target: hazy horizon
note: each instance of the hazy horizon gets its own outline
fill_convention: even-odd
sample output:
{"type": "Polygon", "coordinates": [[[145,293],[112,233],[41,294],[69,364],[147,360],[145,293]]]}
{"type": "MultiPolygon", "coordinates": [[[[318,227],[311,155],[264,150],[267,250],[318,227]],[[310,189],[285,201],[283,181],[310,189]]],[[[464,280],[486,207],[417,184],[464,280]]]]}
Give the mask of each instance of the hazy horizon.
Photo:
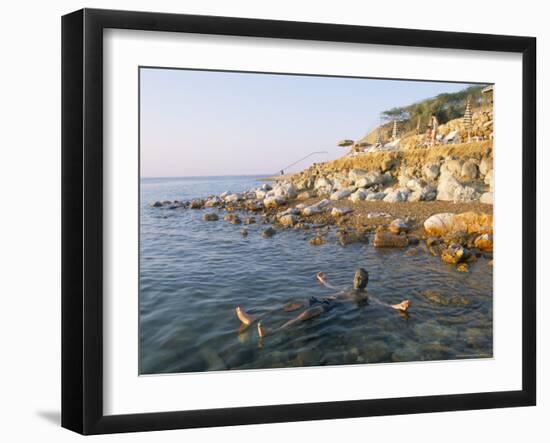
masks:
{"type": "Polygon", "coordinates": [[[326,151],[326,154],[314,155],[285,172],[300,170],[312,164],[340,157],[350,149],[335,146],[340,139],[359,139],[380,124],[379,116],[382,111],[432,97],[444,92],[455,92],[468,87],[471,83],[460,83],[268,74],[150,68],[140,68],[140,86],[141,178],[172,178],[220,176],[250,176],[275,175],[283,168],[314,151],[326,151]]]}

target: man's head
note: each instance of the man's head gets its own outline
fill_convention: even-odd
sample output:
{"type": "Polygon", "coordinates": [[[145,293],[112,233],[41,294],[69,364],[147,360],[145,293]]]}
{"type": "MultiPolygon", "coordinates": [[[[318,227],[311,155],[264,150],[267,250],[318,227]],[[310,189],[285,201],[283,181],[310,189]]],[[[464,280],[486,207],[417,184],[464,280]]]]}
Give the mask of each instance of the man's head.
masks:
{"type": "Polygon", "coordinates": [[[355,272],[354,279],[354,283],[353,285],[355,290],[363,290],[367,287],[369,277],[368,273],[365,269],[361,268],[360,268],[355,272]]]}

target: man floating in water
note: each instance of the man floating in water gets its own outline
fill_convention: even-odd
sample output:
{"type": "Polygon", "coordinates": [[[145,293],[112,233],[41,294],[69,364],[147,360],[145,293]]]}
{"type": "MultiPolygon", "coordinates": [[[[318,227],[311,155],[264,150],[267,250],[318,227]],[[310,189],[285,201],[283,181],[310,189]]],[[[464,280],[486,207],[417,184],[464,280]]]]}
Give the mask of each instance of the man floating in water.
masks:
{"type": "Polygon", "coordinates": [[[339,303],[346,301],[364,302],[371,301],[379,305],[391,308],[404,313],[408,310],[411,305],[410,300],[404,300],[397,304],[391,305],[383,302],[371,294],[367,293],[366,288],[369,277],[368,273],[364,268],[360,268],[355,272],[352,291],[336,287],[328,283],[326,276],[323,272],[317,273],[317,280],[327,288],[338,291],[337,294],[319,299],[312,297],[306,302],[293,302],[287,303],[284,307],[284,311],[289,312],[305,307],[307,308],[296,317],[288,321],[279,327],[269,331],[261,324],[260,318],[250,316],[237,305],[236,314],[243,325],[247,327],[257,322],[257,329],[260,337],[273,334],[289,327],[297,323],[309,320],[329,311],[339,303]]]}

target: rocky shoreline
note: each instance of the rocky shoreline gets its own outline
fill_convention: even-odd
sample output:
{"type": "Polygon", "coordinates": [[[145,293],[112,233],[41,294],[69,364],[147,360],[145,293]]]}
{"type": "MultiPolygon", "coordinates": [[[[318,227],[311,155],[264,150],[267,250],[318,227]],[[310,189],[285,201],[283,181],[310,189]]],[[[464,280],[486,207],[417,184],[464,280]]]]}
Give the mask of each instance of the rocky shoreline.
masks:
{"type": "MultiPolygon", "coordinates": [[[[313,247],[322,245],[334,238],[343,246],[352,243],[371,243],[376,248],[408,248],[407,254],[417,253],[421,248],[449,264],[454,265],[459,272],[467,272],[470,265],[480,258],[487,258],[492,265],[493,233],[492,207],[485,196],[490,192],[492,201],[492,159],[490,150],[483,148],[483,155],[471,155],[467,157],[448,157],[415,168],[405,157],[392,156],[384,168],[361,169],[357,168],[336,168],[329,163],[314,166],[298,174],[239,193],[227,192],[189,201],[175,201],[153,202],[152,207],[162,209],[202,210],[204,222],[217,222],[221,220],[236,225],[262,224],[267,225],[261,232],[263,237],[271,237],[284,229],[299,229],[308,232],[307,238],[313,247]]],[[[241,226],[241,234],[247,237],[249,231],[241,226]]]]}

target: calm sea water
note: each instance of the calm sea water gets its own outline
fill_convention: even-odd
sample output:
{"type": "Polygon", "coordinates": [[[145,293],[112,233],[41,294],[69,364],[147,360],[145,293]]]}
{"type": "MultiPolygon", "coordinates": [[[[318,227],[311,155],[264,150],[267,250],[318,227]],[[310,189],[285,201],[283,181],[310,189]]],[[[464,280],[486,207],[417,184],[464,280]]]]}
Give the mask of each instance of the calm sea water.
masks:
{"type": "Polygon", "coordinates": [[[240,232],[243,227],[224,222],[222,211],[218,222],[203,222],[203,210],[150,208],[150,203],[159,200],[187,200],[229,190],[239,192],[260,185],[257,177],[213,177],[203,178],[143,179],[141,185],[140,332],[140,374],[188,372],[233,369],[268,368],[492,357],[492,268],[484,258],[473,265],[469,273],[459,273],[452,267],[426,253],[407,257],[404,250],[377,250],[370,244],[355,244],[342,247],[333,241],[314,247],[307,242],[315,233],[288,229],[270,238],[262,238],[260,233],[267,225],[255,224],[247,226],[249,237],[242,237],[240,232]],[[300,312],[286,313],[281,309],[285,302],[332,295],[333,291],[319,285],[314,276],[319,271],[324,271],[334,285],[351,287],[355,269],[365,267],[370,273],[369,291],[389,304],[408,298],[413,302],[408,319],[392,310],[373,303],[362,305],[343,303],[321,316],[260,340],[254,327],[241,332],[234,310],[238,304],[252,314],[266,317],[262,323],[268,328],[280,325],[300,312]],[[472,302],[467,306],[445,306],[431,303],[419,294],[428,289],[438,291],[448,297],[455,295],[468,297],[472,302]]]}

